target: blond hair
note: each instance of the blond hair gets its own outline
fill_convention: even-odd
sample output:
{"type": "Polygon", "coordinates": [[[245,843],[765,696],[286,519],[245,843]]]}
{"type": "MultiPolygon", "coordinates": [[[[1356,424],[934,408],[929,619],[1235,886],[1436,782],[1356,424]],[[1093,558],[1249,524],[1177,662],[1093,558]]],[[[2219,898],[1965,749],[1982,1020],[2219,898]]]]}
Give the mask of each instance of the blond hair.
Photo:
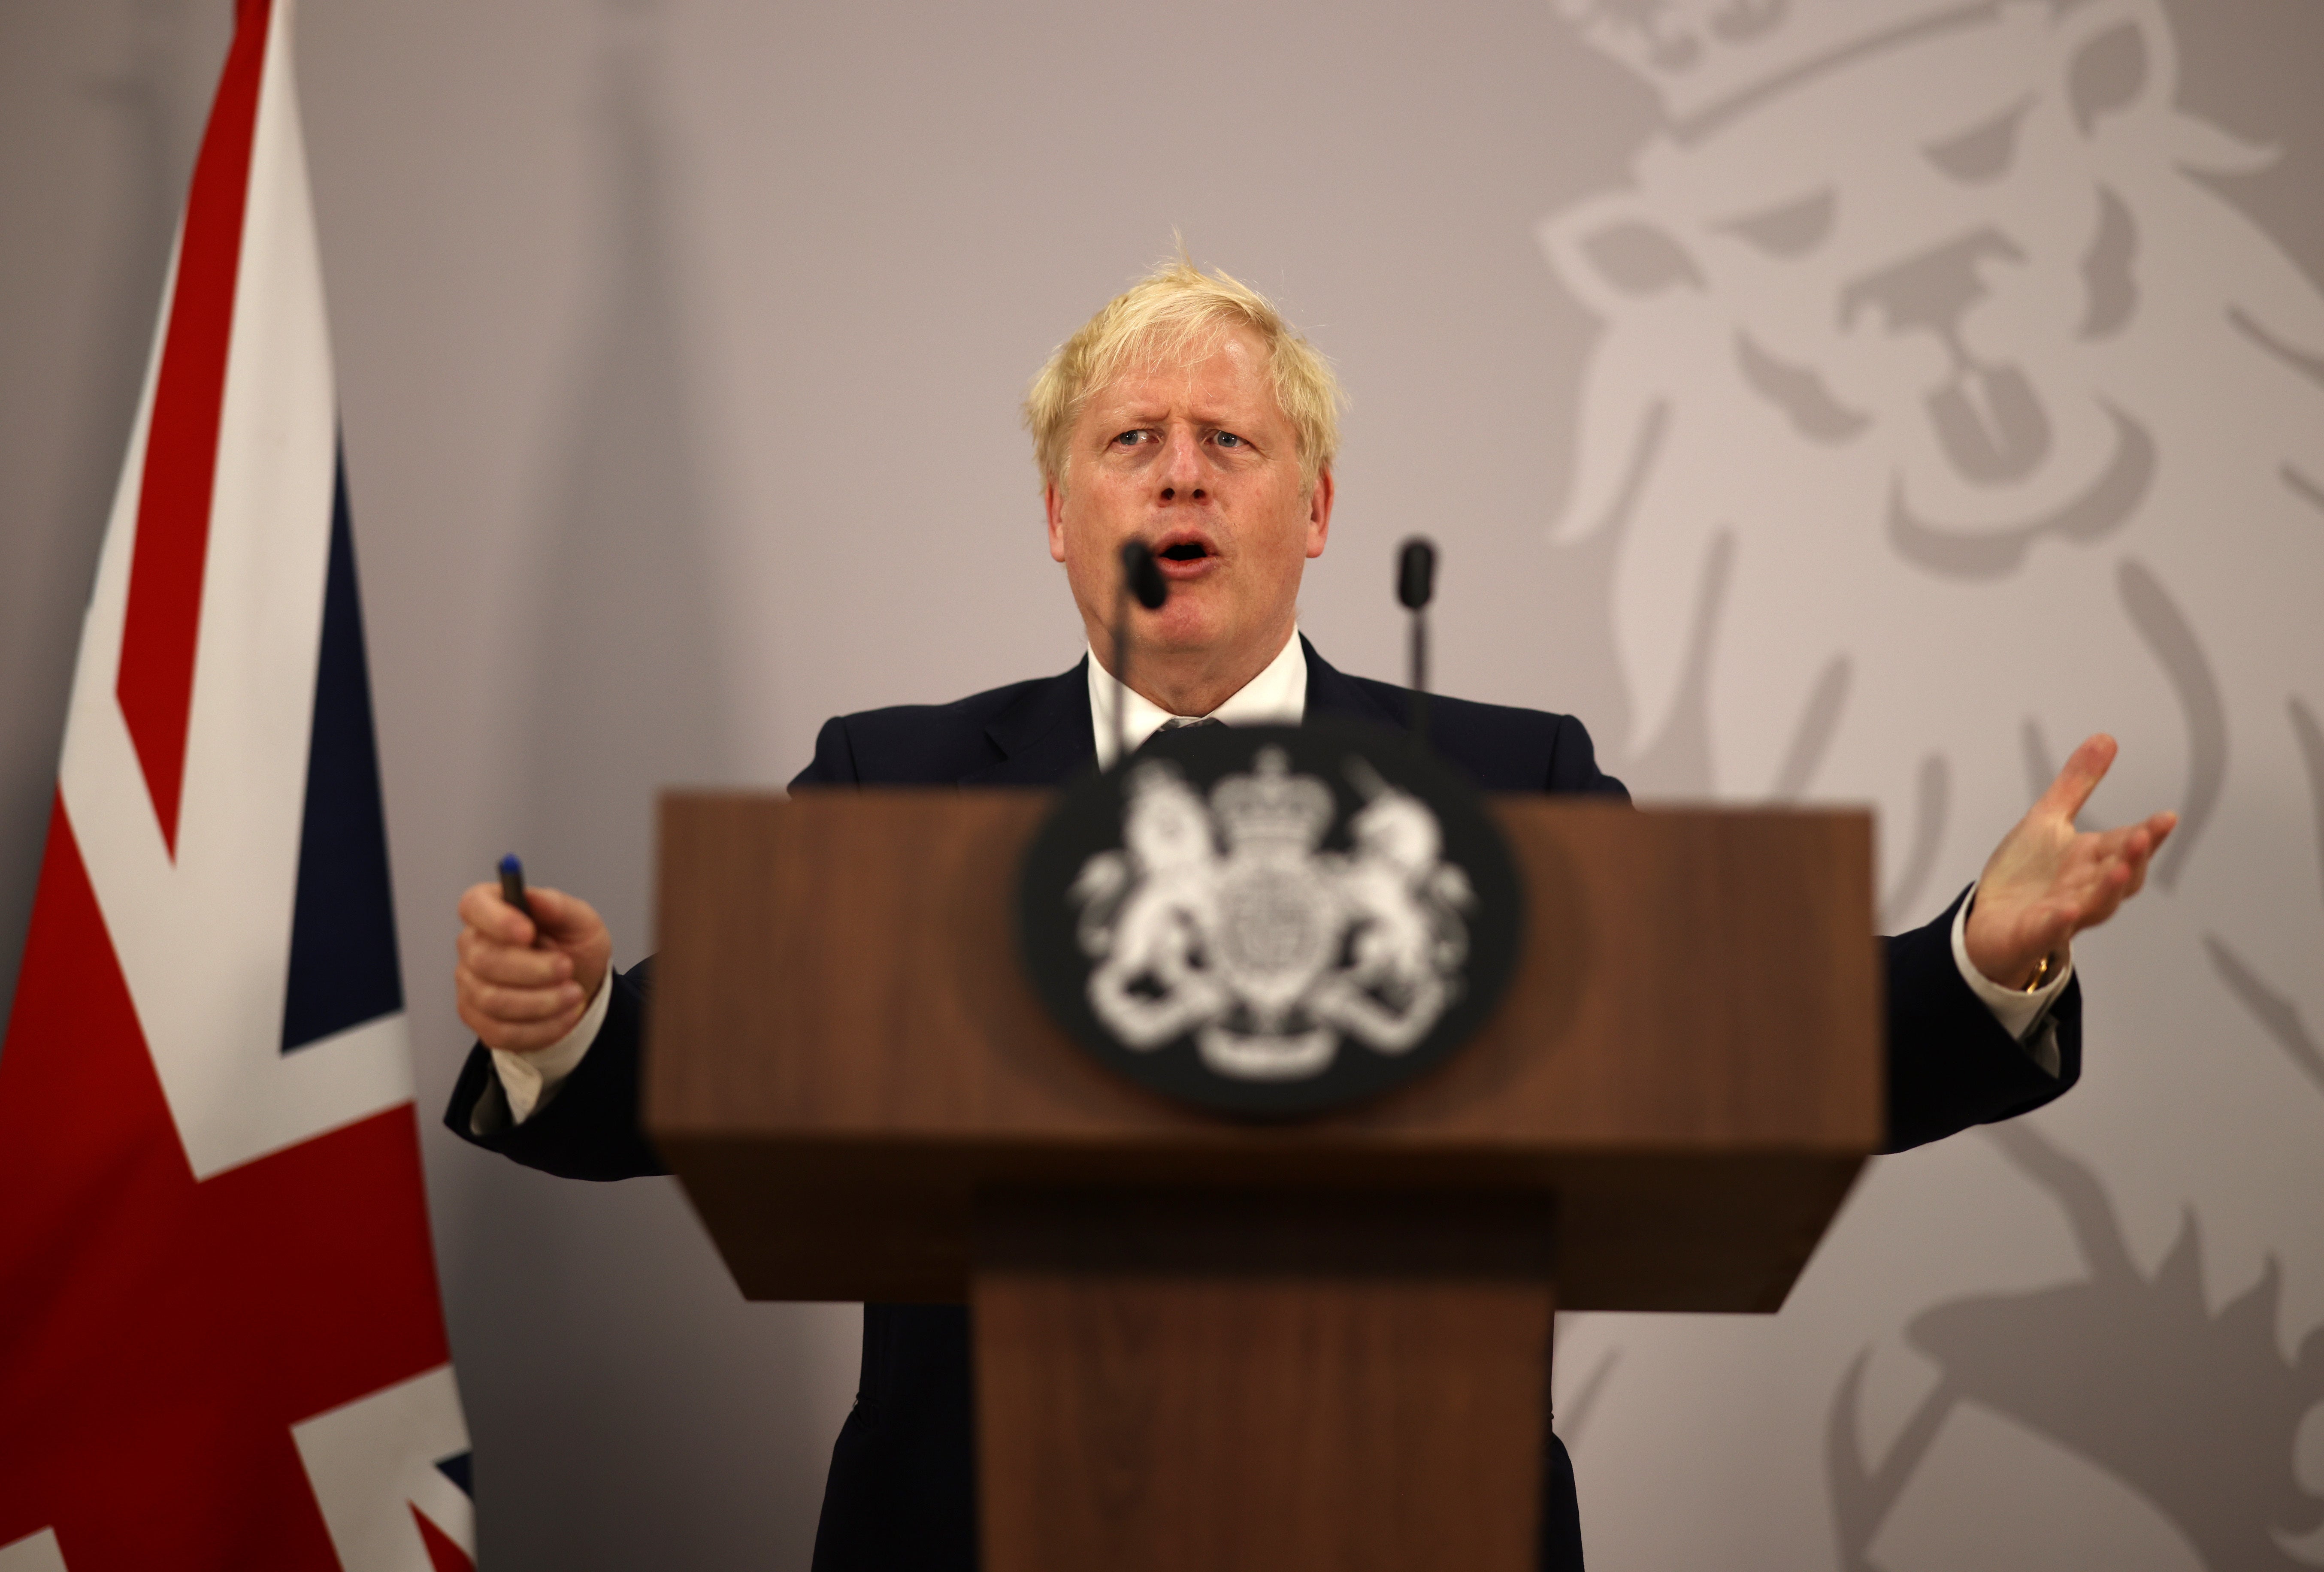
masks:
{"type": "Polygon", "coordinates": [[[1339,413],[1346,400],[1327,360],[1287,323],[1271,300],[1222,271],[1203,273],[1182,249],[1102,308],[1053,352],[1028,391],[1022,411],[1044,485],[1065,486],[1072,428],[1091,396],[1132,365],[1185,363],[1208,353],[1225,333],[1241,327],[1256,334],[1267,348],[1277,404],[1295,429],[1299,460],[1308,487],[1336,456],[1339,413]]]}

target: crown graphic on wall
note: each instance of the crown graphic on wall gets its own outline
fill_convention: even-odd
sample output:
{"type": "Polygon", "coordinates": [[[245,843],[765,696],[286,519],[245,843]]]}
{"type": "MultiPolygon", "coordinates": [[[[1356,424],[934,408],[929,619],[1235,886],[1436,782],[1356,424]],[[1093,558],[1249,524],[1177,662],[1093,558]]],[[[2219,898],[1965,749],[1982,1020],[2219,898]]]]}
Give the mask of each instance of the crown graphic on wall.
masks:
{"type": "Polygon", "coordinates": [[[1993,3],[1964,4],[1964,0],[1558,0],[1558,9],[1591,45],[1620,62],[1655,88],[1671,121],[1689,122],[1762,89],[1918,34],[1975,18],[1994,16],[2002,7],[1993,3]]]}

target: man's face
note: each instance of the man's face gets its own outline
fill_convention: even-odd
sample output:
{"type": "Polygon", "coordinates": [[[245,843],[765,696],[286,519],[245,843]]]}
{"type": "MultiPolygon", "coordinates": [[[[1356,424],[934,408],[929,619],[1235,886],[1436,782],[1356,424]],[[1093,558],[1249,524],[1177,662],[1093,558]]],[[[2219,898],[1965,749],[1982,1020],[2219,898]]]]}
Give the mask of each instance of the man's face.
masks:
{"type": "Polygon", "coordinates": [[[1183,657],[1216,676],[1246,681],[1278,652],[1293,628],[1303,563],[1324,550],[1333,489],[1328,472],[1305,484],[1293,426],[1278,406],[1262,343],[1245,329],[1224,334],[1211,353],[1183,366],[1132,368],[1089,398],[1071,434],[1063,480],[1045,492],[1051,556],[1064,565],[1093,648],[1111,664],[1110,630],[1119,604],[1120,547],[1140,538],[1155,551],[1171,592],[1159,613],[1135,611],[1135,648],[1140,657],[1183,657]]]}

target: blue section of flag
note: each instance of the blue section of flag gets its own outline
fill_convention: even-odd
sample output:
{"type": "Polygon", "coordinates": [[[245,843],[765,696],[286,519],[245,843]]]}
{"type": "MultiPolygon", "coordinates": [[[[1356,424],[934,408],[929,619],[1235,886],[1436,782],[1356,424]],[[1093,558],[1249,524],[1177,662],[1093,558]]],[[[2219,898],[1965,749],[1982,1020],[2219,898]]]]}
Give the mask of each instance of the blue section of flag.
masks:
{"type": "Polygon", "coordinates": [[[473,1499],[472,1471],[472,1452],[463,1452],[437,1461],[435,1466],[463,1492],[473,1499]]]}
{"type": "Polygon", "coordinates": [[[281,1046],[285,1053],[403,1007],[376,749],[342,454],[337,465],[281,1046]]]}

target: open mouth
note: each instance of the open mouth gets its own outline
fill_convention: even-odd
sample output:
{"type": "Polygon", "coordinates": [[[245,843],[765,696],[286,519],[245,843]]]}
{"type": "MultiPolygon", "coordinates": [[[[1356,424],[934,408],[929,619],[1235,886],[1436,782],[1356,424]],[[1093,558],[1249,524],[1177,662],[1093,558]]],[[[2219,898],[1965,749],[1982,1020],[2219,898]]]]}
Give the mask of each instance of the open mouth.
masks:
{"type": "Polygon", "coordinates": [[[1202,572],[1217,555],[1210,542],[1199,535],[1175,532],[1165,536],[1157,544],[1155,549],[1158,564],[1166,576],[1174,578],[1189,576],[1202,572]]]}

